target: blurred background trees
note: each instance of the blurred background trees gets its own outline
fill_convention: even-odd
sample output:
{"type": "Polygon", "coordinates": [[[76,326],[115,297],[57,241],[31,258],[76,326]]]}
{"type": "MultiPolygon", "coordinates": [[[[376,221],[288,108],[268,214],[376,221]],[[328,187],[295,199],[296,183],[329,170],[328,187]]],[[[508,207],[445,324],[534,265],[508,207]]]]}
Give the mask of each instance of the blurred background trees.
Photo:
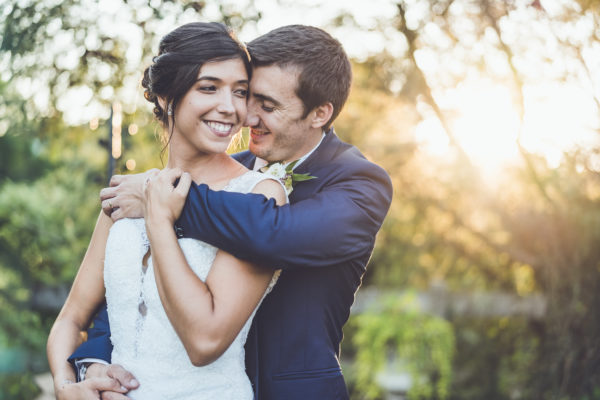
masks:
{"type": "Polygon", "coordinates": [[[161,165],[157,129],[138,83],[161,36],[177,25],[195,20],[223,21],[236,29],[245,41],[282,24],[312,22],[340,39],[354,61],[354,79],[351,97],[335,126],[337,133],[391,173],[395,189],[393,205],[382,229],[361,291],[374,290],[391,296],[353,316],[346,330],[343,357],[353,399],[385,397],[378,374],[381,368],[398,369],[412,376],[411,398],[496,399],[600,399],[600,321],[598,316],[600,280],[600,1],[590,0],[541,1],[537,0],[424,0],[348,2],[338,6],[313,1],[219,2],[115,0],[101,9],[99,1],[34,1],[0,0],[0,345],[0,397],[29,398],[36,389],[28,384],[29,374],[47,370],[44,349],[46,335],[81,260],[98,212],[97,191],[106,183],[110,110],[119,103],[123,144],[115,165],[117,173],[138,172],[161,165]],[[470,312],[455,301],[481,302],[479,294],[489,294],[493,305],[484,308],[502,310],[503,299],[542,299],[541,314],[505,308],[505,312],[470,312]],[[405,294],[433,291],[443,294],[435,312],[408,300],[405,294]]]}

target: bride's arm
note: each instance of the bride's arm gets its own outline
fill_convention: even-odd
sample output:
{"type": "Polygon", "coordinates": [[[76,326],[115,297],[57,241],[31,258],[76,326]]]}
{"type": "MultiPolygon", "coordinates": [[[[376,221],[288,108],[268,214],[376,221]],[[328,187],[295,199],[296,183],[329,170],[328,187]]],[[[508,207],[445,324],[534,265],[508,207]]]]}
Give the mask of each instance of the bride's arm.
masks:
{"type": "Polygon", "coordinates": [[[67,385],[68,382],[75,382],[76,378],[72,367],[67,360],[71,353],[82,341],[80,332],[87,328],[91,318],[98,307],[104,301],[103,268],[104,253],[109,230],[112,223],[110,218],[100,213],[88,248],[80,267],[68,297],[50,331],[47,344],[47,355],[54,382],[57,398],[77,398],[83,394],[85,390],[118,390],[119,385],[107,387],[109,379],[102,383],[102,387],[94,387],[94,382],[89,382],[85,385],[67,385]],[[64,392],[70,392],[75,397],[70,397],[64,392]]]}
{"type": "MultiPolygon", "coordinates": [[[[172,189],[172,183],[177,173],[165,171],[157,176],[148,186],[146,193],[146,224],[151,247],[156,281],[161,301],[170,320],[186,349],[191,361],[195,365],[206,365],[217,359],[231,344],[261,299],[272,278],[273,270],[242,261],[223,251],[218,251],[205,283],[195,275],[189,266],[178,243],[172,226],[183,206],[189,185],[189,177],[182,176],[177,188],[172,189]]],[[[282,186],[271,180],[259,183],[253,191],[275,199],[278,204],[285,204],[285,195],[282,186]]]]}

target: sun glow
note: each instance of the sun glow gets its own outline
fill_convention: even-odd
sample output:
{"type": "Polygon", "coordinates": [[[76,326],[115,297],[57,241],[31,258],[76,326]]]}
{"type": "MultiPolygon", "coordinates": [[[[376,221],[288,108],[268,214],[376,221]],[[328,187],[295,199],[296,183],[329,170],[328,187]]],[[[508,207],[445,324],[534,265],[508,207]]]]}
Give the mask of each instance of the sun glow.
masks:
{"type": "MultiPolygon", "coordinates": [[[[510,88],[486,79],[481,79],[474,81],[467,81],[437,96],[438,101],[454,137],[473,163],[479,167],[487,174],[497,174],[507,166],[519,162],[518,141],[528,150],[544,156],[551,167],[558,165],[564,151],[577,145],[584,146],[596,139],[599,123],[593,100],[583,91],[568,85],[550,85],[526,87],[524,91],[524,101],[525,111],[523,121],[520,120],[518,109],[510,88]]],[[[447,133],[428,106],[422,104],[420,109],[423,119],[416,128],[416,136],[421,148],[435,156],[445,156],[452,149],[447,133]]]]}
{"type": "MultiPolygon", "coordinates": [[[[518,156],[517,142],[519,129],[519,117],[509,89],[487,80],[481,80],[462,84],[448,91],[439,97],[439,103],[445,114],[452,134],[456,140],[473,162],[485,170],[497,170],[502,166],[515,160],[518,156]]],[[[417,127],[417,140],[428,150],[437,155],[442,155],[450,150],[450,142],[446,133],[439,122],[430,121],[433,115],[424,119],[417,127]]]]}
{"type": "Polygon", "coordinates": [[[456,139],[462,146],[467,154],[477,163],[487,168],[495,168],[517,157],[518,153],[517,143],[519,126],[519,117],[512,100],[510,91],[506,88],[487,81],[459,88],[451,94],[447,100],[458,106],[457,116],[451,123],[456,139]]]}

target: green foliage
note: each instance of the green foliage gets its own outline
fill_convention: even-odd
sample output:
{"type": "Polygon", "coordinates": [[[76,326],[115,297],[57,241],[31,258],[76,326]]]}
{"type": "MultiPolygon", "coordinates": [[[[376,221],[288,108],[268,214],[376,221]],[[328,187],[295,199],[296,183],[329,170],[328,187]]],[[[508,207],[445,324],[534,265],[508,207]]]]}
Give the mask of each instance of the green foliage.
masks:
{"type": "MultiPolygon", "coordinates": [[[[457,87],[468,76],[486,77],[514,89],[515,103],[522,107],[523,87],[528,84],[567,82],[589,89],[599,77],[589,56],[599,44],[598,32],[586,29],[598,20],[598,0],[564,1],[550,13],[544,11],[545,2],[462,1],[432,0],[425,2],[394,1],[398,13],[366,29],[384,34],[386,50],[353,63],[354,79],[351,97],[335,126],[338,133],[391,173],[395,191],[392,207],[382,229],[363,284],[384,287],[425,289],[434,281],[443,281],[453,293],[496,290],[520,296],[540,293],[547,301],[546,314],[540,318],[517,316],[480,318],[446,314],[447,320],[425,315],[411,307],[410,298],[394,299],[365,315],[353,316],[349,327],[356,356],[354,393],[371,399],[380,395],[375,376],[395,358],[412,378],[411,398],[502,399],[600,399],[600,299],[600,192],[598,143],[567,155],[558,168],[522,149],[522,162],[503,180],[485,181],[476,167],[460,157],[460,143],[452,144],[457,153],[434,157],[421,150],[417,137],[417,124],[435,116],[452,141],[452,120],[459,107],[435,102],[446,89],[457,87]],[[519,27],[529,18],[536,21],[526,41],[521,30],[504,32],[515,15],[519,27]],[[569,68],[551,68],[559,58],[569,68]]],[[[45,302],[40,294],[68,288],[84,253],[98,210],[97,192],[106,181],[106,151],[97,142],[108,134],[105,122],[110,103],[119,99],[124,105],[124,128],[135,123],[140,129],[135,137],[124,133],[123,157],[116,162],[116,173],[129,173],[125,161],[136,160],[132,173],[161,165],[155,133],[158,129],[144,100],[142,106],[121,88],[137,81],[161,34],[189,19],[205,19],[204,8],[218,9],[223,21],[239,30],[260,20],[261,14],[251,3],[245,8],[231,2],[155,1],[144,4],[122,1],[108,15],[100,0],[62,1],[5,0],[0,11],[0,293],[0,331],[8,343],[40,356],[58,305],[45,302]],[[65,123],[59,103],[72,88],[88,88],[92,99],[82,96],[81,105],[96,104],[101,124],[97,130],[65,123]],[[131,47],[135,41],[100,21],[103,17],[131,23],[131,31],[141,34],[140,49],[131,47]]],[[[31,399],[35,396],[29,375],[1,375],[2,396],[31,399]]],[[[358,27],[360,20],[346,13],[333,20],[341,28],[358,27]]],[[[248,134],[245,130],[239,142],[230,151],[244,150],[248,134]]],[[[26,357],[25,369],[40,370],[39,362],[26,357]]]]}
{"type": "Polygon", "coordinates": [[[0,324],[4,333],[14,343],[42,352],[49,321],[43,317],[44,305],[36,301],[36,292],[45,287],[57,287],[72,281],[88,242],[95,217],[98,213],[97,186],[87,184],[88,176],[85,171],[72,166],[60,168],[32,183],[20,183],[6,182],[0,189],[0,286],[0,301],[3,311],[0,324]]]}
{"type": "Polygon", "coordinates": [[[41,392],[33,379],[33,375],[30,373],[21,373],[19,374],[10,374],[0,375],[0,400],[12,400],[31,399],[35,399],[41,392]]]}
{"type": "Polygon", "coordinates": [[[372,399],[381,395],[381,390],[376,381],[377,374],[383,370],[390,358],[399,360],[405,373],[410,373],[412,383],[408,394],[410,399],[445,399],[449,397],[452,374],[452,360],[454,353],[455,339],[451,324],[438,317],[426,315],[418,311],[414,304],[414,296],[406,295],[401,298],[389,298],[374,311],[365,312],[353,318],[351,322],[355,329],[352,341],[356,351],[356,386],[365,398],[372,399]]]}

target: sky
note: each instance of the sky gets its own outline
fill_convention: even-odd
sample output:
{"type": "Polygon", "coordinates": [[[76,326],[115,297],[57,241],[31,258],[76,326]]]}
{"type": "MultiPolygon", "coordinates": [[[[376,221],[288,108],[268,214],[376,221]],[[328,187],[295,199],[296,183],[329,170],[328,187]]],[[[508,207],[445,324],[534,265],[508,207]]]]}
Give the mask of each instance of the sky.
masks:
{"type": "MultiPolygon", "coordinates": [[[[518,158],[517,139],[527,149],[544,155],[551,165],[558,165],[565,149],[597,143],[600,124],[598,109],[593,100],[593,94],[600,97],[600,88],[589,82],[574,63],[557,53],[558,43],[550,39],[555,36],[575,40],[586,36],[594,24],[584,18],[575,26],[563,25],[552,28],[539,21],[529,1],[520,0],[510,19],[502,21],[503,39],[516,48],[533,32],[543,39],[533,47],[539,51],[525,52],[514,60],[526,78],[523,88],[523,99],[526,112],[521,126],[514,89],[508,81],[497,77],[510,75],[504,54],[476,42],[464,47],[445,42],[444,34],[433,24],[421,28],[424,41],[430,40],[439,46],[422,46],[415,55],[419,68],[424,71],[437,102],[446,111],[457,138],[466,151],[482,168],[494,171],[518,158]],[[476,62],[477,55],[485,60],[487,72],[483,74],[476,62]],[[564,82],[558,78],[566,72],[578,79],[564,82]],[[461,82],[447,84],[453,74],[462,76],[461,82]],[[550,58],[552,62],[539,63],[543,57],[550,58]]],[[[207,20],[220,19],[219,5],[234,10],[256,9],[262,13],[257,24],[248,23],[237,35],[245,42],[278,26],[300,23],[323,27],[341,42],[351,58],[360,60],[384,50],[402,59],[407,43],[392,26],[391,19],[398,12],[392,0],[293,0],[226,0],[218,2],[209,1],[204,11],[207,20]],[[352,15],[355,23],[337,27],[332,26],[331,20],[342,13],[352,15]],[[379,25],[385,29],[374,29],[379,25]]],[[[94,118],[106,118],[108,110],[99,108],[95,98],[108,99],[119,97],[127,108],[144,103],[139,85],[139,78],[142,32],[131,20],[131,7],[124,7],[122,0],[102,0],[102,13],[96,7],[85,7],[86,0],[82,0],[82,6],[74,16],[98,22],[92,28],[98,32],[118,36],[128,42],[127,58],[131,76],[119,94],[107,87],[96,93],[85,87],[74,88],[61,98],[56,107],[64,112],[65,120],[72,124],[84,123],[94,118]]],[[[449,153],[450,146],[447,136],[431,109],[423,102],[418,107],[422,120],[415,128],[415,137],[422,150],[438,157],[449,153]]],[[[147,17],[158,38],[182,23],[198,20],[194,13],[177,17],[168,17],[160,21],[153,20],[145,0],[128,0],[140,17],[147,17]]],[[[65,56],[58,60],[62,67],[76,66],[79,53],[67,50],[70,39],[56,28],[54,44],[45,51],[65,50],[65,56]]],[[[426,1],[408,0],[407,26],[415,30],[429,11],[426,1]]],[[[42,106],[48,94],[40,84],[30,80],[20,82],[20,90],[42,106]]],[[[562,13],[569,0],[541,1],[549,16],[562,13]]],[[[600,49],[597,44],[583,55],[595,71],[600,71],[600,49]]],[[[477,27],[464,22],[453,29],[467,39],[477,27]]],[[[457,18],[468,11],[464,1],[456,1],[453,9],[457,18]]],[[[92,35],[85,39],[88,47],[101,46],[100,42],[92,35]]],[[[485,32],[484,37],[492,43],[495,39],[493,32],[485,32]]],[[[98,67],[98,75],[107,76],[111,70],[98,67]]]]}

